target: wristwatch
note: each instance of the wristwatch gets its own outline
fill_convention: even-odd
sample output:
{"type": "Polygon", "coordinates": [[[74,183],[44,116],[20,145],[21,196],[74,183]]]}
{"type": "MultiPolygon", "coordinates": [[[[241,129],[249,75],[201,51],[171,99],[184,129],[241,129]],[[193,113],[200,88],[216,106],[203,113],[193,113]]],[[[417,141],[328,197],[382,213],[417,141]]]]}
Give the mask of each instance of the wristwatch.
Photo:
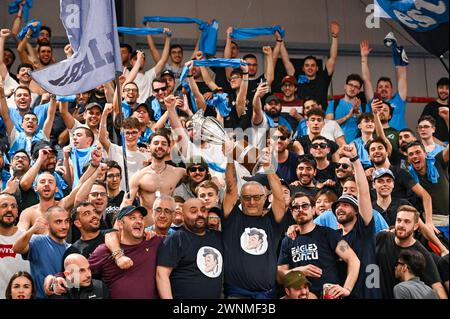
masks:
{"type": "Polygon", "coordinates": [[[358,160],[359,159],[360,159],[359,155],[354,156],[356,157],[350,158],[350,162],[352,162],[352,163],[358,160]]]}

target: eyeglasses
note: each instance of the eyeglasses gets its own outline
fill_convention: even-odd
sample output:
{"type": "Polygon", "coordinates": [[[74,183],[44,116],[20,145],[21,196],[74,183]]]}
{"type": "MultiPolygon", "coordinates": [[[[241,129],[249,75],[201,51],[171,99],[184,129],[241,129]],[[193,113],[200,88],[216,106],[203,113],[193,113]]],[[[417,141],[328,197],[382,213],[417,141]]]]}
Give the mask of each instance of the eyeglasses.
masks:
{"type": "Polygon", "coordinates": [[[138,135],[139,133],[139,131],[135,130],[137,131],[125,131],[125,135],[138,135]]]}
{"type": "Polygon", "coordinates": [[[121,178],[121,174],[119,173],[115,174],[108,174],[105,176],[109,179],[113,179],[115,178],[119,179],[121,178]]]}
{"type": "Polygon", "coordinates": [[[310,208],[311,206],[311,204],[305,203],[303,204],[299,204],[293,205],[291,206],[292,210],[306,210],[310,208]]]}
{"type": "Polygon", "coordinates": [[[273,141],[275,141],[279,139],[282,141],[286,141],[288,138],[289,137],[281,136],[273,136],[271,137],[273,141]]]}
{"type": "Polygon", "coordinates": [[[419,130],[424,129],[429,129],[433,126],[427,125],[419,125],[418,128],[419,130]]]}
{"type": "Polygon", "coordinates": [[[91,192],[89,195],[95,198],[99,196],[102,197],[107,197],[107,193],[105,192],[91,192]]]}
{"type": "Polygon", "coordinates": [[[230,81],[241,79],[243,77],[237,76],[232,76],[230,79],[230,81]]]}
{"type": "Polygon", "coordinates": [[[167,87],[162,87],[160,88],[156,88],[152,90],[157,93],[166,91],[167,89],[167,87]]]}
{"type": "Polygon", "coordinates": [[[156,215],[162,215],[162,214],[167,215],[171,215],[175,212],[174,211],[167,208],[163,208],[159,207],[152,210],[154,211],[156,215]]]}
{"type": "Polygon", "coordinates": [[[241,197],[244,202],[251,202],[252,200],[256,201],[260,201],[265,195],[266,194],[263,194],[259,195],[242,195],[241,197]]]}
{"type": "Polygon", "coordinates": [[[342,169],[346,170],[347,169],[351,166],[350,165],[346,163],[337,163],[336,165],[336,169],[338,169],[342,167],[342,169]]]}
{"type": "Polygon", "coordinates": [[[138,89],[127,88],[123,90],[125,91],[123,92],[128,92],[126,93],[132,92],[137,93],[138,91],[138,89]]]}
{"type": "Polygon", "coordinates": [[[201,173],[205,172],[206,170],[207,169],[202,166],[198,166],[200,167],[193,167],[189,168],[189,172],[192,173],[197,172],[197,171],[201,173]]]}
{"type": "Polygon", "coordinates": [[[313,144],[312,144],[311,148],[316,149],[320,149],[318,148],[325,149],[329,146],[328,145],[327,143],[315,143],[313,144]]]}
{"type": "Polygon", "coordinates": [[[399,265],[405,265],[405,263],[398,261],[395,262],[395,267],[397,267],[399,265]]]}

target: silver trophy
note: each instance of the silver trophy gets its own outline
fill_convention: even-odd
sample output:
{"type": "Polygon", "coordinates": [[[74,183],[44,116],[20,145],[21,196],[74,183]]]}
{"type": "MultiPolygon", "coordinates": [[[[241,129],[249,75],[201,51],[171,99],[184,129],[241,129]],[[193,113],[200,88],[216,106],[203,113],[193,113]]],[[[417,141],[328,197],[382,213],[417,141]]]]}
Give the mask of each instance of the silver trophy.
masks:
{"type": "Polygon", "coordinates": [[[234,141],[233,155],[233,159],[243,166],[254,175],[258,173],[264,173],[265,171],[263,165],[267,160],[268,156],[266,153],[261,152],[256,148],[243,139],[235,142],[231,137],[229,137],[221,124],[213,117],[205,117],[202,110],[199,110],[192,118],[193,127],[201,134],[201,139],[215,145],[222,145],[228,141],[234,141]]]}

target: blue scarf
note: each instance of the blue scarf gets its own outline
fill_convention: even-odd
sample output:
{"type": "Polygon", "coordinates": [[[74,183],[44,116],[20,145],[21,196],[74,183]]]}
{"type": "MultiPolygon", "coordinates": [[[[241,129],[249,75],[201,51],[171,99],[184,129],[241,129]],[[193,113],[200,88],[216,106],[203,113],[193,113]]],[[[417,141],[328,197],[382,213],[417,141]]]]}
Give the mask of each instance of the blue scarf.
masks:
{"type": "Polygon", "coordinates": [[[91,159],[91,153],[94,148],[93,146],[83,149],[77,149],[74,147],[72,147],[72,151],[70,157],[72,161],[74,169],[74,178],[72,188],[74,188],[78,183],[79,179],[82,175],[83,168],[91,159]]]}
{"type": "Polygon", "coordinates": [[[212,99],[206,100],[206,104],[211,107],[213,107],[217,109],[222,117],[224,118],[228,116],[231,111],[231,107],[229,105],[227,98],[228,94],[226,93],[217,93],[215,94],[214,94],[212,99]]]}
{"type": "MultiPolygon", "coordinates": [[[[29,14],[29,10],[32,8],[33,4],[33,0],[26,0],[25,4],[24,4],[22,12],[23,16],[23,20],[26,22],[28,22],[29,14]]],[[[19,6],[22,1],[23,0],[15,0],[8,4],[8,13],[10,14],[14,14],[18,12],[20,7],[21,6],[19,6]]]]}
{"type": "Polygon", "coordinates": [[[134,35],[147,35],[160,34],[164,33],[164,28],[142,28],[122,27],[117,27],[117,31],[120,33],[134,35]]]}
{"type": "MultiPolygon", "coordinates": [[[[426,160],[427,172],[427,180],[433,184],[437,184],[438,183],[439,175],[438,171],[435,165],[435,158],[433,157],[427,156],[426,160]]],[[[417,171],[414,169],[412,165],[409,168],[409,172],[413,178],[417,183],[419,183],[419,179],[417,171]]]]}
{"type": "Polygon", "coordinates": [[[309,78],[305,75],[300,75],[298,78],[298,84],[305,84],[310,83],[310,82],[309,78]]]}
{"type": "Polygon", "coordinates": [[[182,87],[185,88],[186,91],[189,96],[192,107],[193,113],[196,113],[198,110],[197,103],[196,105],[195,98],[192,93],[189,85],[187,81],[185,81],[182,83],[182,87]]]}
{"type": "Polygon", "coordinates": [[[3,190],[6,188],[6,185],[8,181],[11,177],[10,173],[6,170],[2,169],[1,172],[1,180],[2,184],[0,185],[0,189],[3,190]]]}
{"type": "MultiPolygon", "coordinates": [[[[247,64],[239,59],[237,59],[213,58],[215,59],[199,60],[194,60],[193,62],[194,66],[213,67],[219,67],[223,68],[227,67],[234,68],[238,68],[242,65],[246,65],[247,64]]],[[[188,74],[189,68],[188,66],[185,66],[182,71],[179,82],[183,82],[185,80],[188,74]]]]}
{"type": "Polygon", "coordinates": [[[154,98],[151,103],[151,107],[154,112],[154,117],[157,122],[161,117],[162,115],[162,111],[161,106],[158,100],[159,99],[154,98]]]}
{"type": "Polygon", "coordinates": [[[141,136],[138,141],[140,143],[148,143],[149,141],[149,139],[153,132],[154,131],[150,130],[152,129],[147,127],[143,134],[141,134],[141,136]]]}
{"type": "Polygon", "coordinates": [[[227,171],[219,165],[217,163],[213,162],[206,161],[208,165],[209,169],[211,169],[217,172],[221,173],[225,173],[227,171]]]}
{"type": "Polygon", "coordinates": [[[59,102],[75,102],[76,100],[76,95],[71,95],[69,96],[56,96],[56,100],[59,102]]]}
{"type": "Polygon", "coordinates": [[[18,132],[18,136],[11,146],[8,154],[9,154],[10,158],[13,158],[12,157],[17,150],[21,150],[22,149],[26,150],[27,154],[31,157],[31,145],[35,142],[43,140],[47,140],[47,136],[46,138],[42,131],[43,130],[38,129],[32,137],[31,140],[28,140],[26,134],[23,132],[18,132]]]}
{"type": "Polygon", "coordinates": [[[18,37],[21,41],[24,38],[28,30],[28,29],[32,29],[33,32],[31,36],[32,38],[36,38],[39,37],[40,30],[41,26],[41,22],[35,19],[33,19],[19,32],[18,37]],[[37,25],[37,27],[31,24],[35,22],[39,23],[37,25]]]}
{"type": "MultiPolygon", "coordinates": [[[[292,134],[293,130],[291,126],[287,120],[283,117],[280,115],[278,118],[278,125],[282,125],[287,127],[292,134]]],[[[274,128],[277,126],[272,118],[265,113],[266,118],[268,122],[268,124],[270,128],[274,128]]]]}
{"type": "Polygon", "coordinates": [[[219,24],[217,20],[213,20],[211,24],[207,22],[194,18],[184,17],[173,17],[151,16],[145,16],[142,23],[151,22],[174,23],[183,23],[181,24],[195,23],[199,25],[199,28],[202,32],[199,45],[200,50],[206,55],[211,56],[215,56],[216,52],[217,33],[218,33],[219,24]]]}
{"type": "Polygon", "coordinates": [[[272,35],[276,33],[274,32],[279,32],[282,38],[284,38],[285,34],[285,33],[284,29],[283,31],[280,25],[277,25],[273,27],[269,27],[247,28],[233,28],[233,31],[230,36],[234,39],[239,40],[241,40],[253,38],[258,36],[267,35],[272,35]]]}

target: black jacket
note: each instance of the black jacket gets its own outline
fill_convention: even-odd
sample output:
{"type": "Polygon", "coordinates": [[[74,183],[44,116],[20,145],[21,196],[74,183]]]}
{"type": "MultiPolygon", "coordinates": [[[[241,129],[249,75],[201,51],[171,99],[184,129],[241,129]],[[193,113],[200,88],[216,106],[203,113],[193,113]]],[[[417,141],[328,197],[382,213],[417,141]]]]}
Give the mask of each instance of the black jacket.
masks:
{"type": "Polygon", "coordinates": [[[79,288],[70,288],[66,294],[60,295],[53,295],[48,298],[53,299],[109,299],[109,292],[107,287],[101,280],[92,279],[91,285],[87,287],[79,288]]]}

